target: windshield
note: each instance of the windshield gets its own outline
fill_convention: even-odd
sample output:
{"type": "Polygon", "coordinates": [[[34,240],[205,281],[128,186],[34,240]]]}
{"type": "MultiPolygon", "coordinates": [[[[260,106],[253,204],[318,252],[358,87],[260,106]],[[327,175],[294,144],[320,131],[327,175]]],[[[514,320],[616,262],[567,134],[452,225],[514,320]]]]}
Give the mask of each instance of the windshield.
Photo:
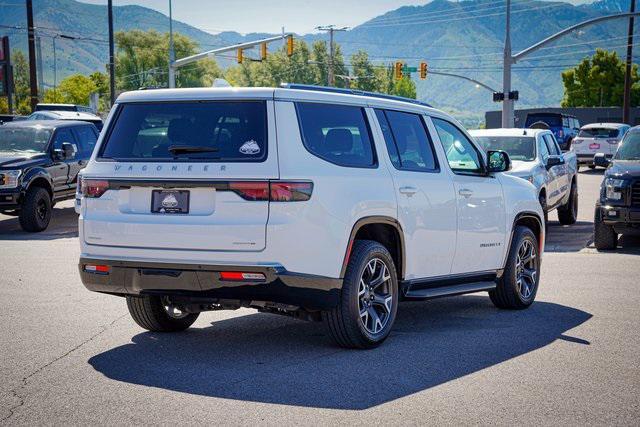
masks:
{"type": "Polygon", "coordinates": [[[557,115],[541,114],[528,114],[525,127],[528,127],[537,122],[543,122],[550,126],[558,127],[562,126],[561,116],[557,115]]]}
{"type": "Polygon", "coordinates": [[[581,129],[577,137],[592,138],[616,138],[619,134],[619,130],[614,128],[589,128],[585,129],[581,129]]]}
{"type": "Polygon", "coordinates": [[[485,151],[492,150],[502,150],[508,153],[511,160],[528,161],[533,161],[536,155],[535,148],[535,139],[532,137],[519,136],[521,137],[507,136],[480,136],[482,137],[474,137],[485,151]]]}
{"type": "Polygon", "coordinates": [[[640,160],[640,132],[629,132],[625,137],[622,142],[618,149],[614,158],[618,160],[640,160]]]}
{"type": "Polygon", "coordinates": [[[44,152],[45,149],[51,135],[51,129],[47,129],[35,127],[18,127],[0,126],[0,152],[31,152],[35,153],[44,152]]]}
{"type": "Polygon", "coordinates": [[[249,101],[239,102],[214,101],[210,102],[165,102],[130,104],[125,104],[120,107],[117,118],[99,155],[100,158],[135,161],[191,161],[195,160],[215,162],[224,161],[258,162],[266,159],[267,135],[266,103],[262,101],[249,101]]]}

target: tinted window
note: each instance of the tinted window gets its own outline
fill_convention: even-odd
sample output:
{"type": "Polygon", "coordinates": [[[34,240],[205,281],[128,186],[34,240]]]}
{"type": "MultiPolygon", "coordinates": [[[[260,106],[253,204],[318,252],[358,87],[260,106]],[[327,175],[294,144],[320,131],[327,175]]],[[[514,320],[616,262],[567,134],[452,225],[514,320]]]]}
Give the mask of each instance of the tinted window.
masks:
{"type": "Polygon", "coordinates": [[[480,172],[482,163],[480,159],[480,155],[469,139],[456,126],[449,122],[438,118],[432,118],[447,157],[449,165],[454,172],[471,172],[475,173],[480,172]]]}
{"type": "Polygon", "coordinates": [[[537,122],[543,122],[550,126],[561,126],[562,121],[560,115],[540,114],[528,114],[525,127],[528,127],[537,122]]]}
{"type": "Polygon", "coordinates": [[[313,154],[332,163],[342,166],[357,167],[371,167],[375,165],[376,161],[369,129],[366,119],[364,109],[359,107],[316,103],[296,103],[303,142],[306,148],[313,154]]]}
{"type": "Polygon", "coordinates": [[[8,126],[0,126],[0,152],[43,152],[45,149],[51,134],[51,130],[37,127],[15,127],[7,125],[8,126]]]}
{"type": "Polygon", "coordinates": [[[420,115],[394,111],[390,111],[376,110],[376,115],[382,129],[386,145],[393,165],[398,169],[421,171],[432,171],[438,169],[431,141],[422,119],[420,115]]]}
{"type": "Polygon", "coordinates": [[[97,137],[95,131],[89,126],[75,127],[76,135],[78,137],[79,149],[79,158],[84,159],[89,159],[91,155],[97,141],[97,137]]]}
{"type": "Polygon", "coordinates": [[[73,157],[70,159],[76,158],[79,150],[79,148],[73,135],[70,129],[64,128],[58,130],[55,134],[54,139],[52,145],[53,149],[62,149],[63,143],[68,143],[72,145],[73,149],[73,157]]]}
{"type": "Polygon", "coordinates": [[[259,101],[246,102],[174,102],[127,104],[122,105],[101,152],[100,157],[126,160],[183,161],[230,161],[253,162],[266,160],[267,141],[266,103],[259,101]]]}
{"type": "Polygon", "coordinates": [[[619,130],[614,128],[590,128],[586,129],[581,129],[578,135],[580,137],[593,138],[615,138],[619,136],[619,130]]]}
{"type": "Polygon", "coordinates": [[[640,160],[640,132],[636,131],[632,131],[627,133],[623,141],[617,151],[615,155],[615,159],[622,160],[640,160]]]}
{"type": "Polygon", "coordinates": [[[501,150],[507,152],[511,160],[528,161],[533,161],[535,158],[535,138],[528,136],[479,136],[474,138],[485,151],[494,150],[501,150]]]}

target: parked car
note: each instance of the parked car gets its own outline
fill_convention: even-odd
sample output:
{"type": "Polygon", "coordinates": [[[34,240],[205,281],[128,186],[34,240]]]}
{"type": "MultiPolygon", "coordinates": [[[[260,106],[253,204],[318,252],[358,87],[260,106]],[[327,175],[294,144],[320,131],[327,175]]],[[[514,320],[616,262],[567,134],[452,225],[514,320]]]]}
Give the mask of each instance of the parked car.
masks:
{"type": "Polygon", "coordinates": [[[544,112],[542,113],[528,113],[526,119],[524,128],[530,128],[539,123],[545,123],[553,133],[560,147],[564,152],[570,149],[573,138],[577,135],[580,128],[579,120],[574,116],[558,113],[550,113],[544,112]]]}
{"type": "Polygon", "coordinates": [[[627,235],[640,235],[640,125],[631,128],[626,134],[612,159],[608,159],[604,153],[598,153],[595,157],[595,164],[606,168],[601,188],[600,197],[595,206],[594,231],[594,244],[598,250],[616,249],[618,241],[618,234],[627,235]]]}
{"type": "Polygon", "coordinates": [[[564,225],[574,224],[577,220],[578,208],[578,200],[577,161],[575,153],[571,151],[562,153],[554,136],[549,130],[539,129],[487,129],[485,130],[471,130],[471,134],[485,150],[502,150],[508,153],[511,159],[513,167],[509,174],[520,177],[530,182],[535,186],[541,205],[545,212],[545,218],[552,210],[557,209],[559,222],[564,225]]]}
{"type": "Polygon", "coordinates": [[[94,110],[87,106],[76,105],[74,104],[52,103],[38,103],[36,106],[35,111],[61,111],[82,112],[94,114],[94,110]]]}
{"type": "Polygon", "coordinates": [[[68,120],[89,122],[95,126],[98,131],[101,131],[103,126],[103,122],[101,118],[95,114],[83,112],[63,111],[36,111],[27,117],[27,120],[68,120]]]}
{"type": "Polygon", "coordinates": [[[25,231],[36,232],[45,230],[50,222],[53,204],[60,201],[73,198],[75,193],[78,173],[88,160],[99,134],[93,125],[85,122],[47,120],[49,121],[23,121],[7,123],[0,127],[0,213],[19,216],[20,225],[25,231]]]}
{"type": "Polygon", "coordinates": [[[202,311],[251,307],[263,311],[325,322],[338,345],[368,349],[381,343],[390,333],[401,298],[422,299],[487,290],[496,307],[523,309],[535,301],[545,234],[542,209],[531,183],[503,173],[511,166],[508,154],[496,150],[485,155],[459,123],[446,114],[410,99],[321,87],[291,85],[287,88],[208,88],[127,92],[119,96],[111,119],[82,175],[79,223],[81,254],[78,266],[83,283],[90,290],[126,297],[130,314],[141,327],[154,331],[176,331],[188,328],[202,311]]]}
{"type": "Polygon", "coordinates": [[[596,166],[594,162],[594,156],[601,152],[606,158],[611,159],[615,153],[621,140],[630,127],[629,125],[617,123],[594,123],[583,126],[580,130],[577,136],[573,139],[572,148],[577,156],[579,165],[585,164],[593,170],[596,166]]]}

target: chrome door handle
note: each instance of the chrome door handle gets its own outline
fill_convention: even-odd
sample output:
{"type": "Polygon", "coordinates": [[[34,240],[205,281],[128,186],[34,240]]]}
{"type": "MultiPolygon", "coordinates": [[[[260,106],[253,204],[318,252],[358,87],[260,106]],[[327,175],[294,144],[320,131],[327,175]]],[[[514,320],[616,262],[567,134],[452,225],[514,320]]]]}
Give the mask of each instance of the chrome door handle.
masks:
{"type": "Polygon", "coordinates": [[[460,189],[458,193],[462,196],[466,198],[468,198],[473,195],[473,191],[465,188],[461,189],[460,189]]]}
{"type": "Polygon", "coordinates": [[[417,188],[409,186],[399,187],[399,192],[410,197],[418,191],[417,188]]]}

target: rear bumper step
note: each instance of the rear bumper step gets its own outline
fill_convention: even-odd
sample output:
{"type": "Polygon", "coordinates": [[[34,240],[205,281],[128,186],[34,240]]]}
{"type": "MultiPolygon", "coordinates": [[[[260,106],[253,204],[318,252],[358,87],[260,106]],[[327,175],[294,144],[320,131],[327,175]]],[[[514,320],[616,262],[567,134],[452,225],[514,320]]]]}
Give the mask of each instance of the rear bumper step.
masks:
{"type": "Polygon", "coordinates": [[[218,299],[272,302],[298,306],[310,309],[324,310],[334,308],[338,303],[342,279],[288,272],[283,266],[242,266],[157,263],[81,258],[79,264],[79,270],[82,281],[86,288],[92,291],[117,295],[143,295],[148,294],[205,298],[214,301],[218,299]],[[222,272],[244,272],[248,280],[241,279],[225,280],[222,276],[222,272]],[[100,266],[102,271],[97,273],[92,266],[100,266]]]}

